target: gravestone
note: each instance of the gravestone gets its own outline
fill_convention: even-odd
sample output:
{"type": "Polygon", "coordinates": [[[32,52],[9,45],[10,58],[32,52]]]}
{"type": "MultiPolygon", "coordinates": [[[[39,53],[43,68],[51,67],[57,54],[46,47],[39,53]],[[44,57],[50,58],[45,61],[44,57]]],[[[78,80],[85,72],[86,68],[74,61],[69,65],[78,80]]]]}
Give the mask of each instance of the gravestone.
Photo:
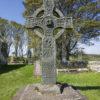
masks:
{"type": "Polygon", "coordinates": [[[56,39],[60,37],[64,31],[66,27],[67,28],[73,28],[72,23],[72,17],[64,17],[60,10],[56,9],[54,5],[54,1],[52,0],[43,0],[43,4],[41,8],[37,9],[32,16],[27,17],[26,22],[26,26],[28,29],[32,29],[32,30],[36,28],[37,27],[39,27],[43,29],[44,33],[45,34],[41,34],[41,33],[36,31],[36,34],[40,37],[42,38],[42,55],[41,59],[42,63],[42,75],[43,83],[46,84],[55,84],[56,82],[56,39]],[[54,37],[53,33],[56,28],[62,28],[61,31],[59,31],[54,37]],[[60,18],[55,17],[53,14],[54,10],[60,17],[60,18]],[[43,12],[41,11],[44,11],[44,15],[40,17],[37,17],[39,13],[43,12]]]}
{"type": "Polygon", "coordinates": [[[41,65],[39,60],[36,60],[34,63],[34,68],[35,66],[34,71],[35,69],[34,73],[35,77],[38,77],[42,75],[41,70],[41,65]]]}

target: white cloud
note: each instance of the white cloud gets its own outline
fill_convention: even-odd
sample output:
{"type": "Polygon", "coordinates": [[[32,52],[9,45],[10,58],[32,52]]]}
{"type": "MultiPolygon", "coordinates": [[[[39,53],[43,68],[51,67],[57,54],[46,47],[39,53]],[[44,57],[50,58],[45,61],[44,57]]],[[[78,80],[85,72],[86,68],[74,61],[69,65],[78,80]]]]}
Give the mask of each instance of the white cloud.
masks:
{"type": "Polygon", "coordinates": [[[96,54],[100,55],[100,41],[97,42],[96,40],[94,43],[94,45],[90,46],[88,46],[84,44],[80,44],[80,46],[78,46],[84,48],[84,52],[87,54],[96,54]]]}

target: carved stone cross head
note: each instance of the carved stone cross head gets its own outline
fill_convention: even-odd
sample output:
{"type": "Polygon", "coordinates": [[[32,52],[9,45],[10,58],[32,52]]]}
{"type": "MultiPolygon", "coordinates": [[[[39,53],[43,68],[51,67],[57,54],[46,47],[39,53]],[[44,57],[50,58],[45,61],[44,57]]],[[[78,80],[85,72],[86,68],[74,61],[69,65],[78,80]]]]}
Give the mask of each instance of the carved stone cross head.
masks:
{"type": "Polygon", "coordinates": [[[65,28],[73,28],[72,23],[72,18],[70,17],[64,17],[60,10],[56,9],[54,6],[54,1],[52,0],[43,0],[43,4],[41,8],[37,9],[34,13],[33,16],[27,18],[26,23],[26,27],[30,29],[34,29],[35,27],[39,27],[43,29],[44,33],[45,34],[42,34],[38,32],[36,32],[37,35],[42,38],[42,59],[41,57],[42,65],[42,73],[43,83],[46,84],[52,84],[56,83],[56,45],[55,40],[59,37],[61,36],[64,31],[65,28]],[[53,33],[56,28],[62,28],[60,32],[59,32],[54,36],[53,37],[53,33]],[[43,10],[44,14],[44,15],[40,17],[38,17],[38,14],[42,12],[43,10]],[[58,14],[61,17],[59,18],[55,16],[54,17],[54,12],[58,14]]]}
{"type": "Polygon", "coordinates": [[[59,32],[58,33],[55,37],[56,39],[63,33],[65,28],[73,28],[72,23],[72,17],[64,17],[62,13],[58,9],[54,8],[54,1],[52,0],[43,0],[43,4],[42,7],[35,11],[33,15],[29,17],[27,17],[26,26],[28,28],[35,28],[37,26],[43,29],[44,30],[44,34],[45,36],[49,36],[52,35],[53,32],[55,28],[59,28],[59,27],[63,29],[59,32]],[[37,16],[40,12],[44,11],[44,15],[40,17],[37,17],[37,16]],[[55,17],[53,14],[54,10],[60,17],[60,18],[55,17]]]}

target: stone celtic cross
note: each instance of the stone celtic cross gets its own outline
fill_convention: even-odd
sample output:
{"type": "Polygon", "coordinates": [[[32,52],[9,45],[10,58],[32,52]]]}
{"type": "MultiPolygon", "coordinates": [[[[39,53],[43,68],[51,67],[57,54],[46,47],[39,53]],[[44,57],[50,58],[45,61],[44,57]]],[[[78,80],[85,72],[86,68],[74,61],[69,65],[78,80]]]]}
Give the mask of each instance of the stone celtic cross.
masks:
{"type": "Polygon", "coordinates": [[[64,31],[65,28],[72,28],[72,18],[70,17],[64,17],[62,13],[61,14],[60,10],[56,9],[54,5],[54,1],[52,0],[43,0],[43,4],[41,8],[37,9],[32,16],[28,17],[27,16],[26,23],[26,27],[29,29],[36,29],[34,28],[39,27],[43,29],[44,33],[45,34],[42,34],[36,31],[36,33],[38,36],[42,38],[42,59],[41,57],[42,65],[42,75],[43,83],[46,84],[55,84],[56,82],[56,42],[55,44],[56,39],[60,37],[64,31]],[[58,32],[55,36],[53,35],[54,29],[56,29],[57,28],[62,28],[61,31],[58,32]],[[40,17],[37,17],[40,12],[41,12],[44,11],[44,15],[40,17]],[[60,16],[59,18],[55,17],[53,13],[54,11],[60,16]]]}

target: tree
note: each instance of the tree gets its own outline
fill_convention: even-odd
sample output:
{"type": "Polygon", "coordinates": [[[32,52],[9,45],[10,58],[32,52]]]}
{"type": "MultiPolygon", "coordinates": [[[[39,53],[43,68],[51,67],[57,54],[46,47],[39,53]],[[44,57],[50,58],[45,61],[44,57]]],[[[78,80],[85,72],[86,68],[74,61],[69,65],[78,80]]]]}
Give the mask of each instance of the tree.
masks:
{"type": "Polygon", "coordinates": [[[39,8],[42,4],[42,0],[24,0],[23,3],[23,4],[25,8],[25,12],[23,14],[24,17],[29,16],[31,16],[37,8],[39,8]]]}
{"type": "MultiPolygon", "coordinates": [[[[31,30],[27,29],[29,30],[26,30],[28,35],[28,50],[26,51],[31,51],[32,54],[33,52],[32,57],[36,56],[40,56],[41,54],[39,52],[41,48],[40,43],[41,43],[41,39],[35,34],[35,31],[31,30]]],[[[27,16],[32,16],[32,15],[36,9],[40,7],[42,4],[42,0],[26,0],[23,2],[25,9],[25,11],[23,15],[26,19],[27,16]]],[[[42,30],[37,29],[40,31],[42,30]]]]}
{"type": "MultiPolygon", "coordinates": [[[[99,35],[100,35],[99,31],[100,23],[100,22],[97,21],[97,17],[100,10],[98,5],[98,1],[96,0],[95,1],[94,3],[94,0],[54,0],[55,2],[56,7],[62,11],[64,15],[69,17],[73,17],[73,24],[74,28],[71,30],[66,30],[64,34],[62,35],[62,39],[58,41],[57,45],[62,45],[62,48],[61,47],[61,46],[58,46],[60,50],[59,51],[62,49],[62,55],[62,60],[65,59],[69,60],[69,56],[70,56],[72,51],[74,50],[77,45],[78,42],[81,41],[83,42],[81,43],[87,43],[84,41],[88,41],[92,38],[94,38],[98,36],[99,35]]],[[[35,2],[42,2],[42,0],[35,0],[37,1],[29,0],[25,0],[24,5],[25,7],[25,11],[24,16],[31,16],[37,8],[41,6],[42,3],[38,3],[38,4],[35,2]]]]}
{"type": "Polygon", "coordinates": [[[15,56],[18,57],[19,50],[20,51],[21,51],[22,56],[21,54],[22,57],[23,55],[23,46],[25,42],[24,32],[25,32],[24,26],[15,22],[12,21],[11,24],[13,28],[13,39],[15,40],[13,40],[15,48],[15,56]]]}
{"type": "Polygon", "coordinates": [[[7,30],[8,26],[8,21],[2,18],[0,18],[0,63],[5,64],[7,64],[8,53],[8,49],[9,41],[7,40],[8,36],[9,31],[8,33],[9,30],[7,30]]]}
{"type": "Polygon", "coordinates": [[[95,2],[92,0],[75,0],[77,1],[71,0],[55,0],[56,7],[62,11],[65,16],[67,15],[68,16],[72,16],[73,18],[74,29],[73,29],[71,33],[70,30],[66,32],[65,31],[65,35],[64,33],[62,37],[63,38],[62,45],[62,60],[63,58],[69,60],[69,57],[71,53],[76,46],[77,46],[77,41],[78,43],[80,39],[82,42],[83,43],[88,43],[91,38],[94,38],[98,36],[99,34],[100,36],[99,30],[100,26],[100,22],[97,21],[96,18],[97,17],[100,10],[98,6],[98,1],[95,0],[95,2]]]}
{"type": "Polygon", "coordinates": [[[23,57],[23,53],[24,53],[23,49],[24,49],[27,43],[27,37],[25,33],[25,30],[24,25],[19,24],[13,21],[9,21],[5,19],[1,18],[0,19],[0,63],[7,64],[7,57],[8,59],[10,52],[11,54],[11,48],[14,49],[15,46],[15,53],[15,54],[17,58],[19,54],[20,57],[23,57]],[[14,47],[12,47],[13,45],[14,47]]]}

